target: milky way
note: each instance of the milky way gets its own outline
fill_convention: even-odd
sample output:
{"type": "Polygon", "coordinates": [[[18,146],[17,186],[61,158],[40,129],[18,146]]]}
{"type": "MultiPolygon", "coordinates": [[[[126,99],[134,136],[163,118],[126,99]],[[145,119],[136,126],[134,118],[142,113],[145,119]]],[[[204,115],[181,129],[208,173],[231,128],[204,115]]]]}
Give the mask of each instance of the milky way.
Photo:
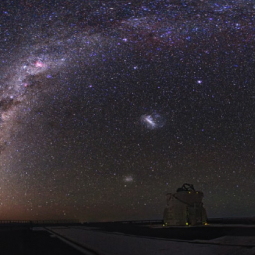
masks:
{"type": "Polygon", "coordinates": [[[252,1],[83,1],[35,1],[1,2],[0,31],[0,81],[0,172],[2,177],[0,181],[0,214],[2,219],[55,219],[106,220],[162,218],[166,192],[174,191],[185,182],[191,183],[205,193],[205,205],[209,216],[249,216],[255,207],[252,193],[255,182],[254,130],[255,20],[255,10],[252,1]]]}

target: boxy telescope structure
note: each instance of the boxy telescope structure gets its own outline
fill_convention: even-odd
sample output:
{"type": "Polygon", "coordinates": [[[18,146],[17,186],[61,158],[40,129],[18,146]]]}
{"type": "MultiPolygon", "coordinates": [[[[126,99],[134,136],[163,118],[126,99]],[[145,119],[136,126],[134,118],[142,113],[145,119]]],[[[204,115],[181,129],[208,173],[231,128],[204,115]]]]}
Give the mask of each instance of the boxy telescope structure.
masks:
{"type": "Polygon", "coordinates": [[[164,226],[175,226],[180,225],[178,226],[199,225],[207,225],[207,216],[205,208],[203,206],[202,200],[203,196],[203,192],[195,190],[192,184],[185,183],[182,187],[177,189],[176,193],[172,194],[173,193],[167,193],[167,205],[164,211],[163,219],[164,221],[164,226]]]}

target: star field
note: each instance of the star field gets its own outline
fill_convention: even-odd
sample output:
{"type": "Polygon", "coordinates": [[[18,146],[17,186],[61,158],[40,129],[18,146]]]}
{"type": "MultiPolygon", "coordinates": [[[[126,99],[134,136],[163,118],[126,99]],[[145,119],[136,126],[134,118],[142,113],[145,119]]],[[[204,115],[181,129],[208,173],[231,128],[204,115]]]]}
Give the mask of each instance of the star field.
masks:
{"type": "Polygon", "coordinates": [[[166,192],[173,192],[184,183],[192,183],[195,188],[204,192],[204,204],[209,217],[253,216],[255,205],[253,194],[255,182],[254,128],[255,96],[255,7],[252,1],[179,1],[175,0],[113,1],[9,1],[5,0],[0,3],[0,178],[0,219],[78,219],[82,221],[124,220],[133,219],[162,219],[166,192]]]}

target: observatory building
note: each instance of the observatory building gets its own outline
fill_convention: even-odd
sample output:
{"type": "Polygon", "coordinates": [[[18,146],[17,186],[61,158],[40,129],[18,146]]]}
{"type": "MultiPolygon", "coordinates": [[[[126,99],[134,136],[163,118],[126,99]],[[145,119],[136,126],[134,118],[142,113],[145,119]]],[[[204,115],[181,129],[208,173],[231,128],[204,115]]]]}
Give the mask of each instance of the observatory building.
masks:
{"type": "Polygon", "coordinates": [[[176,193],[172,194],[173,193],[167,193],[167,205],[164,211],[163,219],[164,221],[164,226],[177,225],[181,226],[181,225],[185,226],[190,225],[207,225],[207,216],[205,208],[203,206],[202,200],[203,196],[203,192],[195,190],[192,184],[185,183],[182,187],[177,189],[176,193]]]}

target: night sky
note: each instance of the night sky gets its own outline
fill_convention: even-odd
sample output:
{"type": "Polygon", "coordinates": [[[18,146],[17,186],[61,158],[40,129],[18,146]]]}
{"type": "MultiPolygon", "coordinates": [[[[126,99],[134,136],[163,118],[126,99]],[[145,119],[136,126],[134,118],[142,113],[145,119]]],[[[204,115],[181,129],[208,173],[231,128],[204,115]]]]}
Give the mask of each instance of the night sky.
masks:
{"type": "Polygon", "coordinates": [[[129,1],[65,0],[61,1],[41,0],[1,0],[0,7],[0,197],[0,219],[78,219],[82,221],[99,221],[145,219],[162,219],[167,193],[173,192],[184,183],[192,183],[196,189],[204,192],[204,204],[209,217],[253,216],[255,209],[255,129],[255,4],[248,0],[219,1],[139,0],[129,1]]]}

